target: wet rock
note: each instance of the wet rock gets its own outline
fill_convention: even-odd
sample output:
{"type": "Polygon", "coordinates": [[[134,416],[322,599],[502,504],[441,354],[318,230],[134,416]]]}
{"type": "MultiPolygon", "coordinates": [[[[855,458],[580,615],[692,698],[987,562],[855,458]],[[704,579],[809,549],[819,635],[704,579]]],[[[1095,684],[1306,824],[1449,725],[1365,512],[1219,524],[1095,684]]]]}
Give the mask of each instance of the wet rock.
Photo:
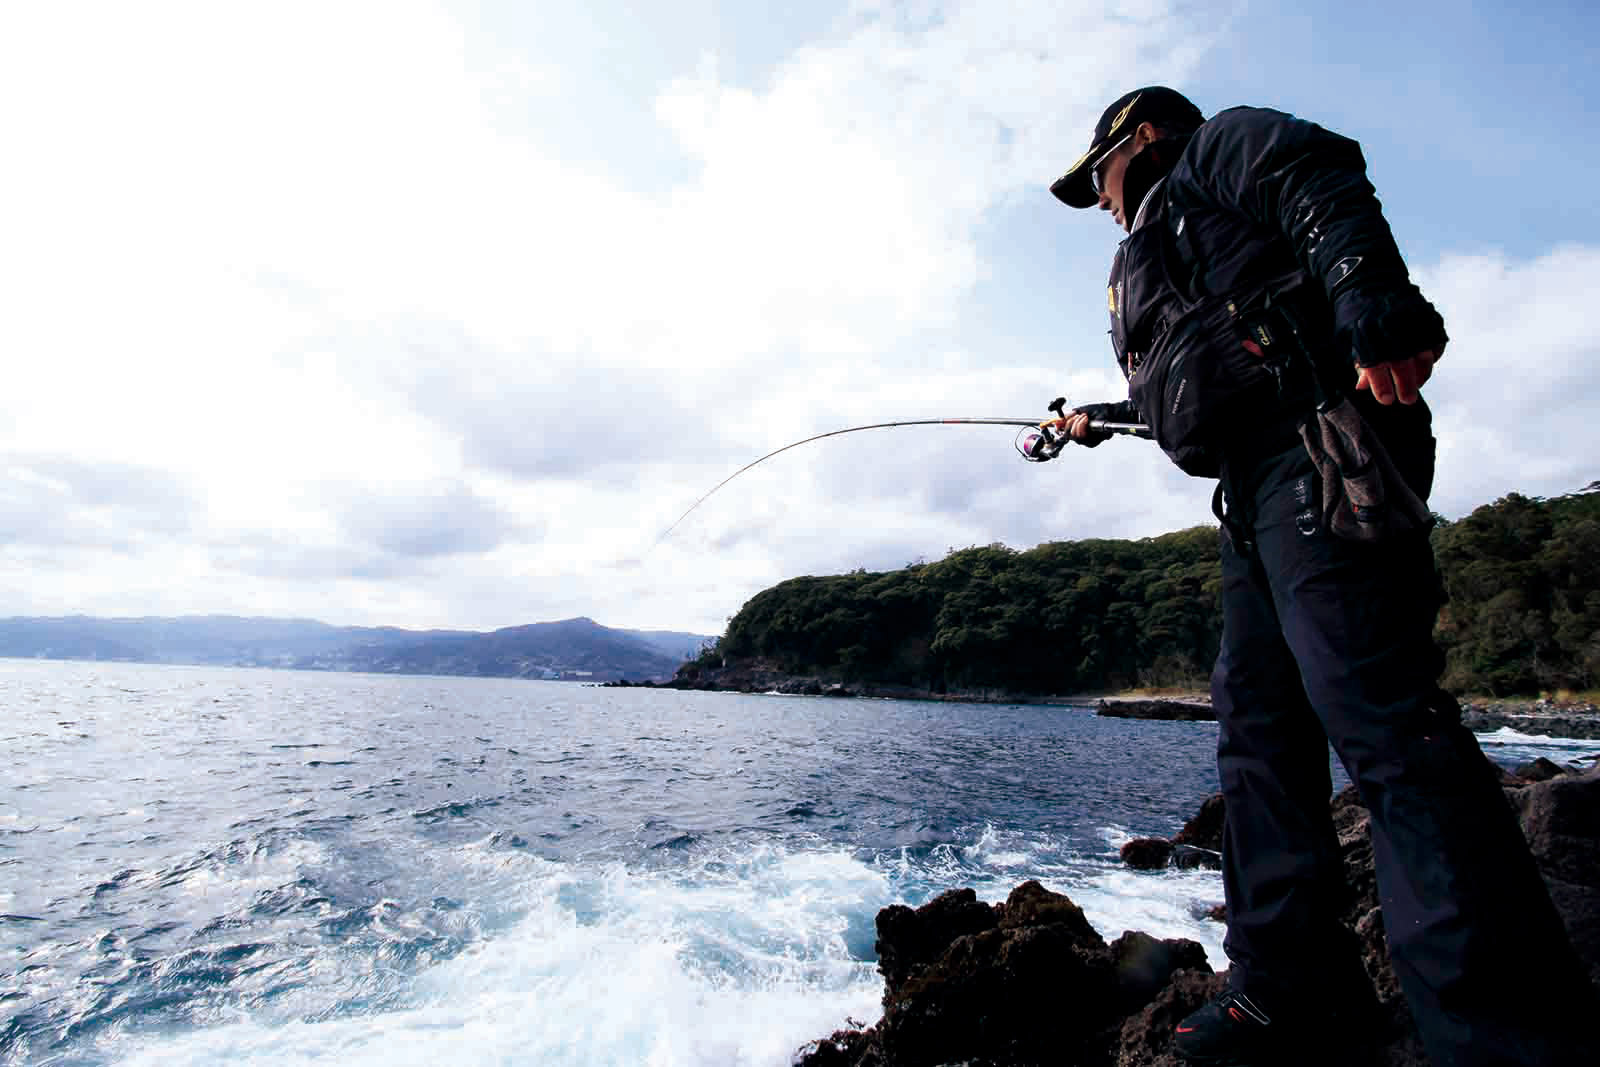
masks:
{"type": "MultiPolygon", "coordinates": [[[[883,1020],[871,1028],[840,1031],[799,1051],[802,1067],[1026,1067],[1066,1063],[1080,1067],[1182,1067],[1171,1048],[1174,1025],[1221,990],[1225,976],[1212,974],[1199,944],[1130,931],[1108,945],[1071,900],[1030,881],[1016,888],[1004,904],[984,905],[971,889],[947,892],[920,908],[889,907],[878,914],[880,967],[886,979],[883,1020]]],[[[1353,1007],[1300,1062],[1422,1067],[1428,1064],[1390,964],[1373,869],[1370,816],[1353,787],[1334,797],[1329,807],[1347,885],[1342,926],[1362,964],[1337,984],[1351,988],[1353,1007]]],[[[1507,794],[1580,955],[1600,984],[1600,769],[1507,788],[1507,794]]],[[[1220,797],[1212,797],[1190,824],[1219,817],[1220,797]]],[[[1204,846],[1146,838],[1171,854],[1180,846],[1200,851],[1204,846]]],[[[1190,840],[1206,840],[1197,829],[1190,840]]]]}
{"type": "Polygon", "coordinates": [[[921,1067],[957,1063],[977,1064],[1112,1063],[1126,1014],[1137,1011],[1166,988],[1177,970],[1207,970],[1203,948],[1190,940],[1158,940],[1141,933],[1127,933],[1109,946],[1070,899],[1029,881],[1015,888],[1005,903],[987,908],[968,890],[947,893],[918,909],[891,907],[880,912],[878,923],[880,961],[888,960],[883,1020],[868,1030],[838,1032],[801,1050],[797,1062],[807,1067],[921,1067]]]}
{"type": "Polygon", "coordinates": [[[1588,967],[1592,981],[1600,983],[1600,766],[1579,775],[1568,774],[1510,793],[1523,832],[1581,959],[1588,967]]]}
{"type": "Polygon", "coordinates": [[[1569,771],[1545,757],[1540,757],[1534,760],[1519,766],[1513,772],[1516,777],[1527,782],[1541,782],[1565,775],[1569,771]]]}
{"type": "Polygon", "coordinates": [[[1138,870],[1157,870],[1166,866],[1173,850],[1173,844],[1166,839],[1156,838],[1136,838],[1123,845],[1120,851],[1120,857],[1123,863],[1138,870]]]}
{"type": "Polygon", "coordinates": [[[1220,851],[1181,844],[1172,845],[1171,865],[1183,870],[1200,869],[1221,870],[1222,860],[1220,851]]]}
{"type": "Polygon", "coordinates": [[[1512,701],[1484,703],[1462,701],[1462,724],[1475,732],[1490,732],[1508,727],[1522,734],[1600,740],[1600,708],[1590,702],[1512,701]]]}
{"type": "Polygon", "coordinates": [[[1154,720],[1215,721],[1217,715],[1209,704],[1191,700],[1145,699],[1101,699],[1096,706],[1096,712],[1099,716],[1154,720]]]}
{"type": "Polygon", "coordinates": [[[896,994],[912,972],[937,960],[955,939],[991,929],[999,924],[996,910],[978,901],[972,889],[949,890],[916,910],[902,905],[893,905],[880,911],[876,919],[879,968],[886,981],[886,1000],[896,994]]]}
{"type": "Polygon", "coordinates": [[[1136,1011],[1154,999],[1167,984],[1170,977],[1181,969],[1209,974],[1211,970],[1203,948],[1195,942],[1184,939],[1158,939],[1140,931],[1128,931],[1111,943],[1109,949],[1121,996],[1120,1008],[1125,1012],[1136,1011]]]}
{"type": "Polygon", "coordinates": [[[1225,811],[1225,803],[1222,793],[1217,793],[1205,800],[1196,814],[1183,827],[1173,839],[1174,845],[1189,845],[1221,853],[1225,811]]]}
{"type": "Polygon", "coordinates": [[[1121,848],[1120,857],[1125,864],[1137,870],[1156,870],[1170,865],[1185,869],[1221,869],[1221,844],[1225,807],[1223,796],[1219,792],[1205,800],[1199,810],[1172,839],[1138,838],[1130,841],[1121,848]]]}
{"type": "Polygon", "coordinates": [[[1176,1067],[1182,1063],[1172,1050],[1172,1040],[1176,1024],[1220,993],[1226,985],[1225,976],[1211,973],[1208,967],[1179,971],[1151,1002],[1125,1020],[1119,1031],[1115,1059],[1105,1061],[1120,1067],[1176,1067]]]}

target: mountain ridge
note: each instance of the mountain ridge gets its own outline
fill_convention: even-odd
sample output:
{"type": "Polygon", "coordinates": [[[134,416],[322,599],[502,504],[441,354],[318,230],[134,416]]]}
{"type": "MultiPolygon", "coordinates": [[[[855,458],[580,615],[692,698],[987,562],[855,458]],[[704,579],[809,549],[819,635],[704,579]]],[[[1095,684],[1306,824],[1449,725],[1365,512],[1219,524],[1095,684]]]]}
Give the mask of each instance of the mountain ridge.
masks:
{"type": "Polygon", "coordinates": [[[62,616],[17,616],[0,619],[0,657],[261,667],[390,673],[640,681],[670,678],[680,664],[697,653],[712,637],[677,631],[639,631],[607,627],[586,616],[506,627],[493,631],[337,626],[312,619],[216,614],[207,615],[102,617],[79,614],[62,616]]]}

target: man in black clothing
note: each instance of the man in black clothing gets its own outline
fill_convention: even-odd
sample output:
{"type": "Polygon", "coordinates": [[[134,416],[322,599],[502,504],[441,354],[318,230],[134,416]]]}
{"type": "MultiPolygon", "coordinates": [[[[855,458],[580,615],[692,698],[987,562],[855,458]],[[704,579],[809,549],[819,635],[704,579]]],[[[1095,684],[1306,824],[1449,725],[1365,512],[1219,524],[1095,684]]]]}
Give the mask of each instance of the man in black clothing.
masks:
{"type": "Polygon", "coordinates": [[[1415,287],[1380,210],[1357,143],[1279,111],[1234,107],[1207,120],[1181,93],[1152,86],[1125,95],[1104,112],[1086,152],[1051,189],[1069,207],[1101,207],[1130,235],[1118,247],[1108,293],[1115,356],[1130,384],[1130,400],[1070,411],[1061,426],[1082,445],[1101,443],[1090,418],[1148,422],[1160,446],[1188,473],[1220,479],[1214,505],[1221,520],[1223,639],[1211,686],[1219,722],[1218,769],[1227,805],[1223,855],[1228,921],[1229,990],[1177,1027],[1177,1050],[1194,1063],[1296,1063],[1349,1028],[1340,1014],[1365,979],[1338,922],[1343,873],[1330,813],[1329,741],[1370,809],[1377,878],[1392,962],[1429,1054],[1437,1066],[1595,1062],[1578,1033],[1599,1006],[1489,764],[1438,681],[1444,661],[1431,633],[1442,595],[1428,538],[1427,498],[1435,467],[1431,415],[1418,394],[1447,345],[1442,319],[1415,287]],[[1312,461],[1322,416],[1342,403],[1378,465],[1365,481],[1312,461]]]}

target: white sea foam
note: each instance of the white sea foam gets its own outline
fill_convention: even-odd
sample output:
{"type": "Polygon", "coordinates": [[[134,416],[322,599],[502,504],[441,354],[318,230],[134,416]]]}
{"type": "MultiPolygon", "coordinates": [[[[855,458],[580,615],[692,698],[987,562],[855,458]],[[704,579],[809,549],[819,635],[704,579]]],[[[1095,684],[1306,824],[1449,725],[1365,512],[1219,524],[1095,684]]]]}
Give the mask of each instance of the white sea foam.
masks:
{"type": "Polygon", "coordinates": [[[1476,735],[1480,745],[1501,746],[1532,746],[1562,749],[1585,749],[1600,752],[1600,739],[1581,739],[1557,737],[1541,734],[1530,734],[1521,732],[1510,727],[1502,727],[1497,730],[1476,735]]]}
{"type": "Polygon", "coordinates": [[[1038,853],[1011,839],[1015,835],[1004,835],[991,824],[986,824],[977,842],[964,851],[966,856],[975,862],[991,867],[1009,869],[1025,867],[1035,860],[1038,853]]]}
{"type": "Polygon", "coordinates": [[[534,864],[537,874],[520,892],[527,911],[513,927],[418,975],[399,1010],[318,1022],[243,1022],[117,1050],[119,1062],[153,1065],[235,1063],[428,1065],[451,1063],[684,1067],[787,1064],[799,1045],[849,1023],[876,1020],[882,984],[873,965],[852,957],[844,938],[851,915],[871,914],[887,890],[882,875],[840,851],[797,852],[761,847],[669,870],[631,870],[622,866],[534,864]]]}
{"type": "Polygon", "coordinates": [[[1111,824],[1101,828],[1099,834],[1101,840],[1112,850],[1120,851],[1121,847],[1138,836],[1131,832],[1128,828],[1115,824],[1111,824]]]}
{"type": "Polygon", "coordinates": [[[1067,894],[1078,904],[1097,931],[1109,942],[1127,930],[1141,930],[1157,938],[1186,938],[1202,944],[1212,967],[1220,971],[1229,964],[1222,950],[1225,925],[1204,917],[1206,910],[1224,900],[1220,872],[1167,870],[1157,873],[1137,872],[1118,865],[1065,886],[1045,885],[1067,894]]]}
{"type": "MultiPolygon", "coordinates": [[[[137,1065],[322,1064],[438,1067],[447,1063],[499,1064],[784,1067],[801,1044],[841,1027],[877,1021],[882,981],[867,956],[875,911],[914,886],[919,895],[977,881],[984,899],[1001,899],[1025,876],[1072,897],[1107,940],[1135,927],[1158,937],[1187,937],[1203,944],[1213,965],[1222,967],[1221,926],[1199,916],[1221,897],[1220,877],[1211,872],[1132,873],[1108,858],[1071,856],[1056,836],[1030,836],[986,826],[967,848],[941,845],[918,860],[876,865],[836,846],[801,850],[767,843],[732,845],[657,868],[611,862],[563,863],[481,841],[438,854],[424,881],[458,879],[457,893],[508,917],[464,952],[412,974],[376,974],[370,956],[330,952],[319,959],[317,981],[282,998],[267,1015],[157,1039],[110,1032],[97,1044],[110,1061],[137,1065]],[[365,989],[399,992],[384,1011],[335,1009],[365,989]]],[[[231,871],[235,890],[271,869],[314,861],[318,854],[294,847],[231,871]]],[[[385,900],[373,910],[376,933],[405,920],[398,902],[385,900]]]]}

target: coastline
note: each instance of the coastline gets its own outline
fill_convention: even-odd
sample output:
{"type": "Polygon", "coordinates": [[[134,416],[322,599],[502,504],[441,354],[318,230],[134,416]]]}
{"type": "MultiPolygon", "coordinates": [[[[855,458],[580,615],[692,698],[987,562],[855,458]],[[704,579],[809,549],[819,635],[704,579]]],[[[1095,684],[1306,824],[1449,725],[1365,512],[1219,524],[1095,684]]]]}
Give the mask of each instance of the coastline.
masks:
{"type": "MultiPolygon", "coordinates": [[[[940,691],[918,686],[865,682],[845,682],[816,675],[793,675],[759,664],[700,671],[661,683],[599,682],[608,687],[668,688],[681,690],[969,703],[1016,704],[1081,707],[1109,717],[1197,721],[1213,719],[1209,692],[1178,687],[1154,687],[1072,694],[1035,694],[995,687],[940,691]]],[[[1463,724],[1478,734],[1509,727],[1518,733],[1600,741],[1600,705],[1590,701],[1553,699],[1546,697],[1494,697],[1458,695],[1463,724]]]]}

